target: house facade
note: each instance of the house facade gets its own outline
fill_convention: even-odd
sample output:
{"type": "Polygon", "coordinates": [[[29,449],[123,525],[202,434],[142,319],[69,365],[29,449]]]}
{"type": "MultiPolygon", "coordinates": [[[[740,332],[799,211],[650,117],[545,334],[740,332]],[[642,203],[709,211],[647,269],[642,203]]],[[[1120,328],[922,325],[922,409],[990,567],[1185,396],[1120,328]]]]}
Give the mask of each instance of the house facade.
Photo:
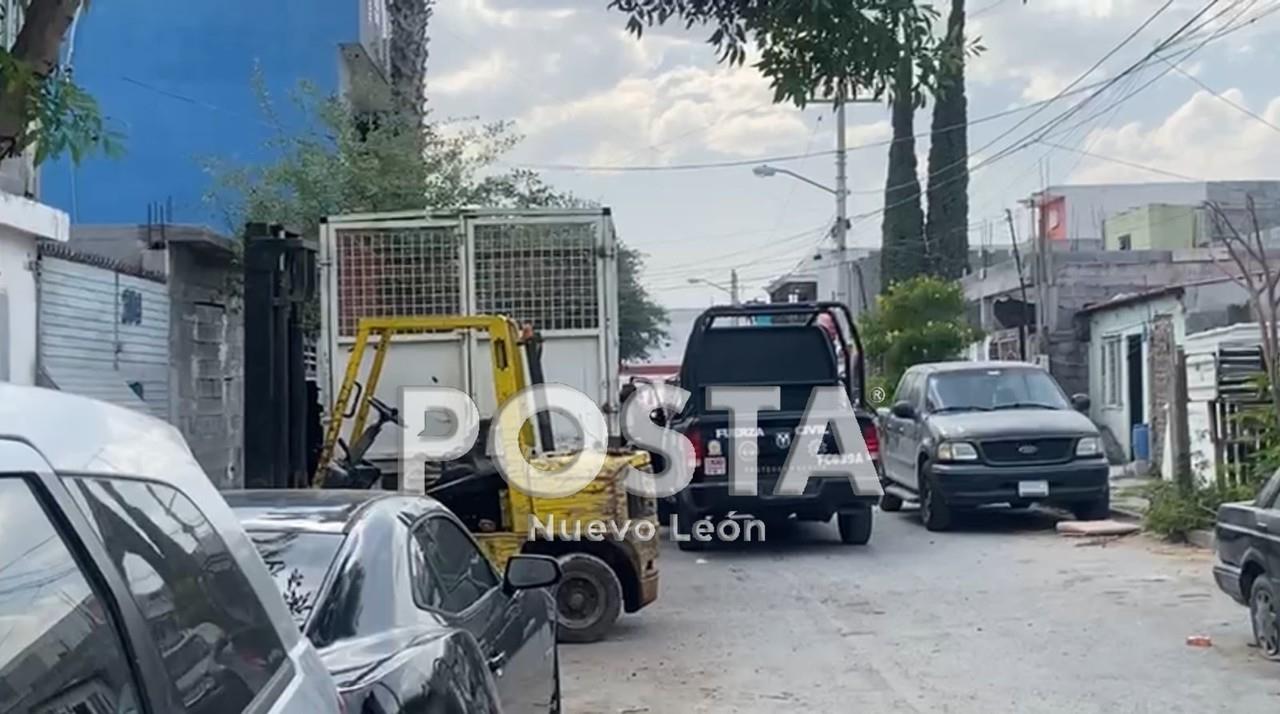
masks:
{"type": "Polygon", "coordinates": [[[1126,460],[1148,462],[1163,469],[1170,436],[1168,425],[1178,353],[1203,335],[1223,327],[1250,321],[1246,291],[1228,277],[1220,277],[1123,295],[1080,309],[1078,317],[1088,350],[1088,385],[1092,419],[1112,436],[1126,460]]]}

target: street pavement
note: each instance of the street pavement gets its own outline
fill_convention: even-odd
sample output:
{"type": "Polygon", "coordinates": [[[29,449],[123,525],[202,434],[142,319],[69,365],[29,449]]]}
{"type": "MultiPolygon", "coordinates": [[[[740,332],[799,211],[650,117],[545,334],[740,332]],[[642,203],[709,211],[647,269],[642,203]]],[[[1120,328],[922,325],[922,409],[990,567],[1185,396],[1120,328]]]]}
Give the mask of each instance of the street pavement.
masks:
{"type": "Polygon", "coordinates": [[[660,598],[648,610],[621,618],[606,642],[561,646],[567,714],[676,714],[706,712],[1072,712],[1230,712],[1280,710],[1280,664],[1266,663],[1249,644],[1248,612],[1219,592],[1211,579],[1211,553],[1138,536],[1115,540],[1068,539],[1054,533],[1055,516],[1044,511],[982,511],[962,519],[953,533],[926,532],[914,511],[876,514],[875,535],[867,548],[840,545],[834,524],[799,524],[762,542],[687,554],[664,542],[660,598]],[[1188,635],[1210,635],[1211,648],[1187,646],[1188,635]]]}

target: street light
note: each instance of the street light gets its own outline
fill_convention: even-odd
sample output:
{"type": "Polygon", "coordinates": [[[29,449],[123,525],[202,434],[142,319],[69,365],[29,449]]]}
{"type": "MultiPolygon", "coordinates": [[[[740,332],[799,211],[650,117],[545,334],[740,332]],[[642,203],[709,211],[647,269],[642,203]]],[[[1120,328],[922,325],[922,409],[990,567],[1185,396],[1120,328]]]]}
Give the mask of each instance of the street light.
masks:
{"type": "Polygon", "coordinates": [[[820,189],[838,197],[840,196],[840,192],[819,182],[815,181],[793,171],[768,165],[760,165],[753,168],[753,172],[757,177],[766,178],[772,177],[779,174],[790,176],[810,185],[820,189]]]}
{"type": "Polygon", "coordinates": [[[716,282],[696,277],[692,277],[687,279],[688,284],[701,284],[721,290],[730,296],[732,304],[736,306],[739,304],[738,289],[738,278],[736,269],[731,271],[731,280],[730,287],[726,287],[716,282]]]}

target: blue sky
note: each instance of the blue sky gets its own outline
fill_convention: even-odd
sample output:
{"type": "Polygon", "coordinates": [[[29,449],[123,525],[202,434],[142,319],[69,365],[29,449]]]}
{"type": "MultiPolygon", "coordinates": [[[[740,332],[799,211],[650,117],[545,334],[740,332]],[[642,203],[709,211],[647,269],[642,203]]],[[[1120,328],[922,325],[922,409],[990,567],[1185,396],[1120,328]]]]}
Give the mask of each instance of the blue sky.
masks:
{"type": "MultiPolygon", "coordinates": [[[[739,269],[749,293],[820,247],[834,210],[830,195],[785,177],[758,179],[749,170],[754,159],[830,150],[835,144],[830,108],[797,109],[772,104],[767,82],[752,68],[720,66],[700,30],[662,29],[637,40],[623,32],[624,16],[603,10],[604,3],[563,0],[451,0],[438,3],[432,26],[428,93],[436,118],[512,119],[526,140],[508,157],[511,164],[540,167],[549,182],[612,207],[621,238],[649,254],[645,281],[668,306],[701,306],[718,296],[712,289],[687,284],[690,276],[727,281],[730,268],[739,269]],[[567,170],[563,165],[625,167],[735,161],[745,166],[681,171],[567,170]]],[[[1176,70],[1159,60],[1114,85],[1040,143],[1003,153],[1089,94],[1064,97],[1033,116],[1030,109],[974,124],[970,131],[971,165],[971,241],[1007,241],[1002,212],[1044,184],[1170,180],[1170,174],[1200,179],[1276,178],[1280,164],[1280,101],[1275,84],[1280,58],[1265,49],[1280,37],[1280,3],[1270,0],[1219,0],[1203,18],[1225,13],[1199,35],[1177,46],[1176,70]],[[1199,41],[1234,22],[1242,28],[1203,44],[1199,41]],[[1151,80],[1150,86],[1122,103],[1116,101],[1151,80]],[[1216,97],[1181,72],[1196,78],[1223,98],[1216,97]]],[[[1084,85],[1108,79],[1138,60],[1205,6],[1208,0],[1176,0],[1122,47],[1115,49],[1164,4],[1155,0],[969,0],[970,36],[979,35],[988,50],[967,68],[970,121],[1051,98],[1114,49],[1113,55],[1080,82],[1084,85]]],[[[852,228],[851,245],[876,246],[887,147],[869,146],[850,153],[851,215],[871,214],[852,228]]],[[[849,144],[855,147],[888,139],[887,110],[881,105],[860,105],[849,108],[849,144]]],[[[834,179],[834,159],[820,156],[778,164],[828,184],[834,179]]],[[[917,133],[928,131],[930,111],[917,115],[917,133]]],[[[917,142],[923,172],[929,142],[917,142]]]]}

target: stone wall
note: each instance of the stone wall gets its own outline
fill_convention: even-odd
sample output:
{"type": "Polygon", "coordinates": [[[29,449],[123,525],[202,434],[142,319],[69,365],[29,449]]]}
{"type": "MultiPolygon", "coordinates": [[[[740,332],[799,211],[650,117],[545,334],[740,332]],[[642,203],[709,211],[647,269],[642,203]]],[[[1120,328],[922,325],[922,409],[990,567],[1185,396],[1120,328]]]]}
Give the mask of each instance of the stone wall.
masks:
{"type": "Polygon", "coordinates": [[[1173,377],[1176,366],[1176,339],[1173,315],[1157,315],[1152,322],[1148,338],[1148,369],[1150,390],[1148,410],[1148,422],[1150,426],[1150,463],[1154,465],[1162,463],[1164,444],[1164,432],[1167,421],[1167,407],[1173,387],[1173,377]]]}

